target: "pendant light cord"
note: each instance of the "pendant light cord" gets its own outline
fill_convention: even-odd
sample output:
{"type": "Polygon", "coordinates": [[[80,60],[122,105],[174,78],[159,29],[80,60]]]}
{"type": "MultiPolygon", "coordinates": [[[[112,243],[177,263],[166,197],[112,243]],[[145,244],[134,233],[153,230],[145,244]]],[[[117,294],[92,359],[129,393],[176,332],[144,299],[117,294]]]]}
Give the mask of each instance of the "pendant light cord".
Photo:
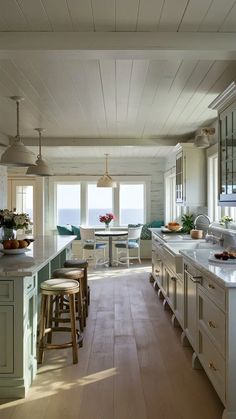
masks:
{"type": "Polygon", "coordinates": [[[105,159],[106,157],[105,162],[105,174],[108,175],[108,154],[105,154],[105,159]]]}
{"type": "Polygon", "coordinates": [[[16,138],[19,142],[20,140],[19,125],[19,102],[17,99],[16,103],[17,107],[17,133],[16,138]]]}
{"type": "Polygon", "coordinates": [[[37,157],[40,158],[41,158],[41,130],[39,130],[39,153],[37,157]]]}

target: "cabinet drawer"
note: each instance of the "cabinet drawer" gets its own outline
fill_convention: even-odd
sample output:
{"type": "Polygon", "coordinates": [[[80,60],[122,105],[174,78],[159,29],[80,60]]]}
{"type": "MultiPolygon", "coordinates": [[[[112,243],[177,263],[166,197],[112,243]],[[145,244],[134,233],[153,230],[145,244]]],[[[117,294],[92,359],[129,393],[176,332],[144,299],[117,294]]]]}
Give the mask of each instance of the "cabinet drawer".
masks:
{"type": "Polygon", "coordinates": [[[25,277],[24,280],[24,293],[27,294],[35,287],[35,283],[36,277],[34,276],[30,277],[25,277]]]}
{"type": "Polygon", "coordinates": [[[199,301],[198,310],[198,317],[199,327],[203,329],[208,335],[211,339],[223,357],[225,357],[225,337],[226,323],[225,314],[200,290],[198,292],[198,303],[199,301]]]}
{"type": "Polygon", "coordinates": [[[226,305],[226,294],[225,289],[221,287],[213,280],[209,278],[205,277],[203,277],[200,288],[202,287],[202,289],[207,295],[209,297],[221,308],[225,311],[226,305]]]}
{"type": "Polygon", "coordinates": [[[4,281],[0,281],[0,301],[3,302],[13,302],[14,300],[14,282],[9,280],[8,281],[2,280],[4,281]]]}
{"type": "Polygon", "coordinates": [[[225,402],[225,361],[224,359],[217,350],[208,337],[204,332],[199,332],[199,358],[208,376],[224,405],[225,402]]]}

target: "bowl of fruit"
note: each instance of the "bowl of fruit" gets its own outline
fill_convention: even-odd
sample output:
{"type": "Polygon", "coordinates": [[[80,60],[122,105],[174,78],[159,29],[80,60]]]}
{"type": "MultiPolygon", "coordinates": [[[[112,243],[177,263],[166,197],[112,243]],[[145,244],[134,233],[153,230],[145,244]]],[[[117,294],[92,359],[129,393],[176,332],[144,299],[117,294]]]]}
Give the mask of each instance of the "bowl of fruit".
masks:
{"type": "Polygon", "coordinates": [[[172,231],[177,231],[181,229],[182,227],[179,223],[175,222],[170,222],[167,224],[167,228],[172,231]]]}
{"type": "Polygon", "coordinates": [[[0,250],[3,253],[8,255],[17,254],[21,254],[31,251],[28,248],[32,240],[30,239],[24,239],[20,240],[14,239],[10,239],[12,240],[4,240],[2,243],[2,247],[0,250]]]}

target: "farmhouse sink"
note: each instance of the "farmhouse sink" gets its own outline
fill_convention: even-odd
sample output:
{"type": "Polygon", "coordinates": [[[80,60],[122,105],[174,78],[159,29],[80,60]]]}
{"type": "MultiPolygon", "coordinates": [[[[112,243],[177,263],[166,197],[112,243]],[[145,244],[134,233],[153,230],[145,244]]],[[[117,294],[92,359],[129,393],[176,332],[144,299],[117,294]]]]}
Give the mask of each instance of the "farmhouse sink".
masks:
{"type": "Polygon", "coordinates": [[[178,252],[181,250],[188,250],[209,249],[213,249],[218,250],[219,248],[219,244],[215,245],[209,242],[204,241],[198,242],[200,241],[181,241],[183,242],[179,242],[165,243],[162,248],[165,258],[168,263],[169,266],[177,273],[183,273],[183,256],[178,252]]]}

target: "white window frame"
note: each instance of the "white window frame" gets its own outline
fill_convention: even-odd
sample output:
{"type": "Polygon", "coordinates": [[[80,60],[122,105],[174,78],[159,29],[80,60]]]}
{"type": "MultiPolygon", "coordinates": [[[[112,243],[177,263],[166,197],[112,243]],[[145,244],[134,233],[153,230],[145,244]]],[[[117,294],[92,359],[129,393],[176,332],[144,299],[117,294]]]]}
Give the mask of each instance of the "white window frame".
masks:
{"type": "Polygon", "coordinates": [[[171,169],[167,171],[164,175],[165,189],[164,187],[165,192],[165,196],[164,199],[165,205],[164,214],[165,224],[169,222],[170,221],[175,221],[177,216],[176,194],[176,171],[175,167],[172,167],[171,169]]]}
{"type": "MultiPolygon", "coordinates": [[[[87,191],[87,184],[97,183],[97,176],[54,176],[49,179],[49,187],[48,191],[49,195],[48,222],[47,227],[50,231],[54,231],[56,227],[56,186],[58,183],[63,184],[67,184],[80,183],[81,187],[81,225],[87,225],[88,216],[87,215],[88,206],[87,191]]],[[[151,211],[151,203],[150,205],[151,197],[151,176],[116,176],[116,180],[118,187],[113,189],[113,212],[117,218],[113,225],[117,227],[121,227],[119,221],[119,184],[144,184],[144,222],[150,219],[151,211]]],[[[101,226],[99,223],[96,227],[101,226]]]]}

